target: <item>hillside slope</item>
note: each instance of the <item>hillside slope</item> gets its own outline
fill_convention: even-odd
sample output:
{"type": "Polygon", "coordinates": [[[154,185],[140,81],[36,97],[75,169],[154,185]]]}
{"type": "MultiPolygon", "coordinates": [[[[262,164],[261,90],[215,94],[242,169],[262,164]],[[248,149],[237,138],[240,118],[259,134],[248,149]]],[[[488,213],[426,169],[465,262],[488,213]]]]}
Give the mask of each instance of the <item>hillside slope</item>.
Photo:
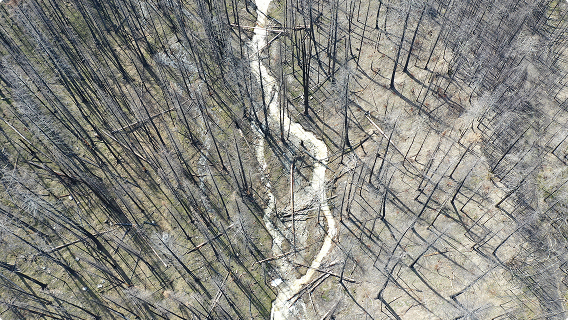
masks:
{"type": "Polygon", "coordinates": [[[567,315],[568,210],[567,206],[568,158],[566,34],[567,3],[559,1],[503,0],[258,1],[246,1],[14,0],[0,4],[0,319],[265,319],[282,317],[300,319],[566,319],[567,315]]]}

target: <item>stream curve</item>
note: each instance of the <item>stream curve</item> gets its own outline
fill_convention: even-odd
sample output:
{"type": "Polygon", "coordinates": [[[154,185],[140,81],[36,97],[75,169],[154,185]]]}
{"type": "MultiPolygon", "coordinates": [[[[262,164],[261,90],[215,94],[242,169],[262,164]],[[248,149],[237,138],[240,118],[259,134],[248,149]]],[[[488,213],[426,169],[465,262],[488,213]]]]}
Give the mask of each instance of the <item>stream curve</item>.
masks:
{"type": "MultiPolygon", "coordinates": [[[[294,266],[285,259],[274,260],[283,278],[273,283],[278,289],[278,294],[272,304],[271,319],[276,320],[295,318],[299,318],[298,312],[293,299],[305,285],[309,283],[325,257],[329,254],[333,246],[333,240],[337,234],[336,222],[328,206],[325,185],[325,175],[328,153],[327,146],[312,133],[305,130],[299,123],[293,122],[287,114],[281,112],[278,102],[279,89],[275,79],[271,75],[260,59],[260,53],[267,45],[267,13],[271,0],[256,0],[257,12],[257,21],[253,37],[249,44],[251,50],[250,61],[251,71],[262,85],[264,96],[268,104],[268,116],[269,126],[278,126],[281,120],[291,142],[297,146],[301,145],[311,153],[315,159],[311,182],[311,189],[327,222],[327,230],[322,246],[304,275],[299,278],[294,277],[294,266]]],[[[265,186],[269,201],[264,213],[263,220],[273,240],[272,252],[274,256],[282,255],[282,245],[286,240],[278,228],[277,222],[272,221],[273,211],[275,200],[271,190],[271,185],[266,172],[267,166],[264,151],[264,136],[261,130],[253,123],[253,129],[257,134],[258,138],[256,142],[256,157],[264,174],[262,180],[265,186]]]]}

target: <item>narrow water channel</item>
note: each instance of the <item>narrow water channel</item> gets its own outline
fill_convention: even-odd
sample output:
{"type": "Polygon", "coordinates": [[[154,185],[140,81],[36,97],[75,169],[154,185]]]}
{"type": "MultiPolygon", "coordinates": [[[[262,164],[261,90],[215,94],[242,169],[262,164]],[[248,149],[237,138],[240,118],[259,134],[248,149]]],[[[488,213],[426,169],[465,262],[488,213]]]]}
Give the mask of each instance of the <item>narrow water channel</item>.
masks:
{"type": "MultiPolygon", "coordinates": [[[[257,80],[263,84],[264,96],[268,104],[268,118],[270,127],[277,128],[282,119],[286,133],[290,138],[290,142],[299,147],[301,143],[315,159],[311,182],[311,189],[327,222],[327,231],[322,246],[305,274],[299,278],[294,277],[294,266],[285,259],[278,259],[274,261],[283,278],[273,280],[273,285],[277,286],[278,294],[272,304],[271,319],[275,320],[303,318],[303,312],[305,308],[300,301],[293,304],[295,295],[307,284],[311,281],[324,259],[329,253],[333,246],[333,240],[336,236],[337,230],[336,222],[328,206],[325,187],[325,178],[326,164],[328,153],[327,146],[312,133],[307,131],[298,123],[292,121],[287,114],[280,111],[278,102],[279,88],[276,82],[260,59],[260,53],[267,45],[267,37],[269,32],[266,28],[267,22],[266,14],[271,0],[256,0],[257,10],[257,26],[254,30],[254,35],[249,45],[251,50],[251,69],[257,80]]],[[[276,256],[283,254],[282,245],[286,240],[272,219],[275,201],[268,175],[264,174],[263,182],[266,187],[269,201],[264,213],[264,222],[273,239],[272,254],[276,256]]],[[[253,129],[257,132],[258,136],[256,144],[256,157],[264,172],[267,167],[264,149],[264,137],[260,129],[253,125],[253,129]]]]}

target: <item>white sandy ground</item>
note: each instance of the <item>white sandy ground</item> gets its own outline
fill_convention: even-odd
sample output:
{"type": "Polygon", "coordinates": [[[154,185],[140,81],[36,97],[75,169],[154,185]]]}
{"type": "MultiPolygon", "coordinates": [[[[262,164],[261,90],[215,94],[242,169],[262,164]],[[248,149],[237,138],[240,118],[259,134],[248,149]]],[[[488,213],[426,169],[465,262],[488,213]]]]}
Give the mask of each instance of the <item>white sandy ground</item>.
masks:
{"type": "MultiPolygon", "coordinates": [[[[311,281],[316,271],[320,266],[323,260],[329,253],[333,245],[333,240],[337,234],[337,228],[335,220],[328,206],[325,188],[325,166],[328,153],[326,145],[312,133],[307,131],[298,123],[291,121],[288,115],[284,114],[283,122],[284,126],[290,135],[290,139],[293,143],[298,144],[303,141],[304,145],[317,161],[315,162],[311,181],[311,187],[316,197],[319,197],[320,208],[327,221],[327,232],[322,246],[306,273],[300,278],[290,277],[295,273],[292,265],[284,259],[277,260],[279,270],[284,279],[275,279],[272,283],[278,287],[278,294],[272,305],[271,316],[273,320],[301,318],[297,306],[305,310],[303,304],[299,301],[292,306],[293,298],[305,285],[311,281]]],[[[262,81],[265,96],[269,102],[268,108],[270,125],[279,125],[281,114],[278,103],[279,89],[274,78],[269,73],[267,69],[259,60],[260,52],[267,44],[266,14],[271,0],[256,0],[257,10],[257,25],[254,29],[255,33],[250,44],[252,52],[251,61],[251,68],[258,81],[262,81]]],[[[269,201],[263,218],[267,228],[273,239],[273,256],[282,254],[282,245],[285,239],[271,220],[274,204],[274,196],[271,191],[271,186],[268,177],[264,174],[263,181],[266,187],[269,201]]],[[[264,152],[264,138],[260,129],[253,125],[253,129],[257,132],[258,136],[256,147],[256,157],[264,172],[267,167],[264,152]]]]}

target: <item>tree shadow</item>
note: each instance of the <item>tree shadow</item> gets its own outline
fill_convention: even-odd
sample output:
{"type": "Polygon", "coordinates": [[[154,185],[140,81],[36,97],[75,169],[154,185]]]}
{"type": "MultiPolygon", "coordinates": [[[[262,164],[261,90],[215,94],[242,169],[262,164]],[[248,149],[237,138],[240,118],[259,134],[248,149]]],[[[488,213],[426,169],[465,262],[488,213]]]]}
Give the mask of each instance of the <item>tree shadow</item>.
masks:
{"type": "Polygon", "coordinates": [[[425,110],[422,106],[417,104],[409,99],[405,96],[399,91],[395,88],[391,88],[390,90],[397,96],[400,98],[409,105],[418,110],[419,110],[419,114],[422,113],[428,117],[432,121],[445,127],[449,127],[450,126],[441,119],[434,116],[431,112],[432,111],[425,110]]]}

